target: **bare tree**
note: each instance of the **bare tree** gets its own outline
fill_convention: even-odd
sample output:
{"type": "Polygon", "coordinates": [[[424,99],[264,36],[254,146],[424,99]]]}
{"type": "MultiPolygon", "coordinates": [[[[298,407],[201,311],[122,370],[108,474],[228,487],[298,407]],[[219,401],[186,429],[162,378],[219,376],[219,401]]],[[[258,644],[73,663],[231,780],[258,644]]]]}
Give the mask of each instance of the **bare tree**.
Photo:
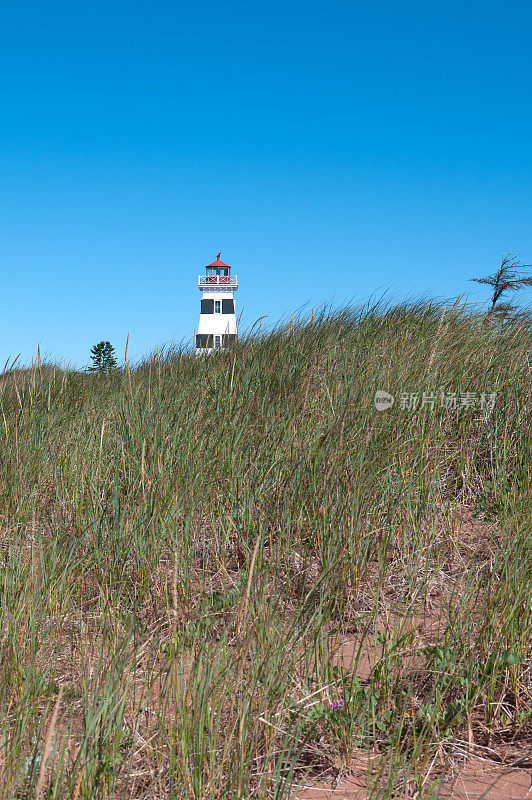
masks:
{"type": "Polygon", "coordinates": [[[532,286],[532,276],[523,275],[523,272],[531,266],[519,262],[514,252],[510,252],[502,256],[501,266],[494,275],[483,278],[474,278],[469,280],[483,284],[486,284],[492,287],[491,306],[489,311],[505,315],[513,312],[515,308],[511,303],[505,302],[498,303],[504,293],[517,291],[527,286],[532,286]]]}

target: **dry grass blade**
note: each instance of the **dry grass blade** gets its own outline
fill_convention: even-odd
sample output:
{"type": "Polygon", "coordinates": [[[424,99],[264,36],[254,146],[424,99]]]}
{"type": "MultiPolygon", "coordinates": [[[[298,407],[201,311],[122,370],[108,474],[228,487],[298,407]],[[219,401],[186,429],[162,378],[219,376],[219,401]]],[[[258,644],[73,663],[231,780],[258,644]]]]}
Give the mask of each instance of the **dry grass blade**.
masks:
{"type": "Polygon", "coordinates": [[[48,726],[37,783],[35,793],[36,800],[40,800],[44,786],[47,770],[49,757],[51,752],[53,739],[57,723],[58,716],[63,694],[63,687],[60,687],[53,710],[49,725],[48,726]]]}

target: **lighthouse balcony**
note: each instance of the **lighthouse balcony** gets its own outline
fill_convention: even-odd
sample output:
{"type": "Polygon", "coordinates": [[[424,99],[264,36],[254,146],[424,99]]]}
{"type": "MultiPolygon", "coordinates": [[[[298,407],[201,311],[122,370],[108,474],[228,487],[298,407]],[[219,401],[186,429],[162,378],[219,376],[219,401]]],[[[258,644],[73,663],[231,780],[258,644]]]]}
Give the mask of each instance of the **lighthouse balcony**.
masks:
{"type": "Polygon", "coordinates": [[[209,287],[222,287],[233,291],[237,289],[238,284],[236,275],[227,276],[221,275],[210,276],[200,275],[198,277],[198,285],[201,289],[209,287]]]}

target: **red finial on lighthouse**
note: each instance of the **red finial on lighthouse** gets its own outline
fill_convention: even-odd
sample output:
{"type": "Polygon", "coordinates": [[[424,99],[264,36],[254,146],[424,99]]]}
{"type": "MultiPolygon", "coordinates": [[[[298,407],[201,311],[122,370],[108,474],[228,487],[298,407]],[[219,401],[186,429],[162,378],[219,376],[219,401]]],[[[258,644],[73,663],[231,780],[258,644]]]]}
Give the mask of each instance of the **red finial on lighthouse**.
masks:
{"type": "Polygon", "coordinates": [[[217,255],[217,260],[220,260],[221,256],[221,252],[220,251],[217,255]]]}

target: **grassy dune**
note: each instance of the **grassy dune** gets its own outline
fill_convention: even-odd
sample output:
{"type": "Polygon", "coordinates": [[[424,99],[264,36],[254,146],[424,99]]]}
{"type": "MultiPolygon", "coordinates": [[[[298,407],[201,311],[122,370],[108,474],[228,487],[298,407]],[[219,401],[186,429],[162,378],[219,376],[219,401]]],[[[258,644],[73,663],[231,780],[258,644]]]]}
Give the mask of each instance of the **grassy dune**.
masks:
{"type": "Polygon", "coordinates": [[[465,306],[429,302],[313,315],[204,359],[175,351],[104,378],[42,366],[4,376],[0,383],[0,797],[5,798],[184,798],[205,799],[289,798],[297,785],[359,771],[372,798],[432,797],[451,792],[450,776],[459,760],[474,752],[508,763],[527,757],[532,740],[531,614],[532,564],[532,325],[524,319],[489,322],[465,306]],[[434,408],[402,409],[399,393],[434,393],[434,408]],[[493,409],[460,407],[462,393],[497,394],[493,409]],[[392,409],[377,412],[373,400],[378,388],[396,395],[392,409]],[[458,408],[440,408],[440,393],[457,393],[458,408]]]}

